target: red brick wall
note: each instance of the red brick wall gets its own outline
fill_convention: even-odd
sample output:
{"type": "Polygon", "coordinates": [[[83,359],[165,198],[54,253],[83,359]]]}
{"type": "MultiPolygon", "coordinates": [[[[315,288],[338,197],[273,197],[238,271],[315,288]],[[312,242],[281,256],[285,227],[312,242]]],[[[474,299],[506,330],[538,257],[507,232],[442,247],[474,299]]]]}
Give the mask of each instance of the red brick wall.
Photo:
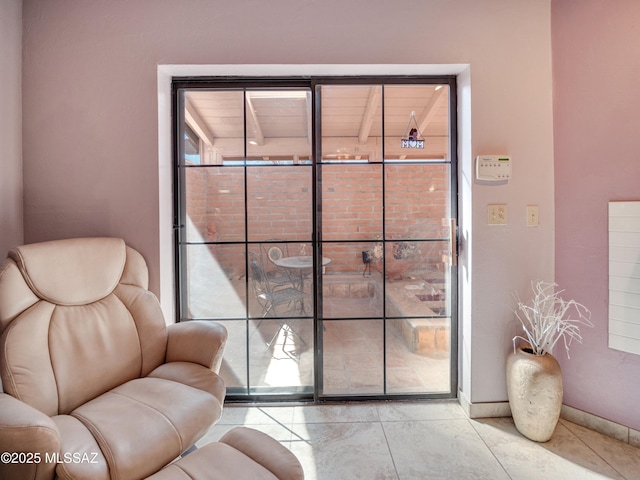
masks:
{"type": "Polygon", "coordinates": [[[374,240],[381,239],[382,233],[382,164],[335,164],[324,166],[322,170],[322,240],[374,240]]]}
{"type": "Polygon", "coordinates": [[[208,222],[207,207],[207,189],[208,181],[206,169],[191,168],[186,171],[185,179],[186,187],[186,212],[188,217],[187,234],[188,241],[199,240],[198,237],[202,236],[202,240],[206,240],[206,235],[208,222]]]}
{"type": "MultiPolygon", "coordinates": [[[[324,166],[322,172],[322,239],[326,242],[323,248],[324,255],[332,259],[328,273],[353,273],[363,271],[362,251],[372,248],[382,237],[382,164],[336,164],[324,166]],[[347,240],[362,240],[363,242],[340,244],[333,243],[347,240]]],[[[301,241],[310,244],[312,233],[312,166],[283,166],[247,167],[247,204],[248,240],[252,242],[264,242],[274,238],[298,243],[290,248],[291,255],[299,253],[301,241]]],[[[385,172],[386,239],[444,238],[448,233],[441,220],[449,217],[448,206],[449,200],[448,165],[408,165],[386,164],[385,172]]],[[[188,240],[197,240],[198,236],[207,241],[241,242],[245,240],[245,203],[243,167],[203,167],[187,169],[187,211],[194,229],[188,240]]],[[[426,269],[436,268],[441,262],[441,249],[425,244],[414,250],[422,255],[412,259],[413,269],[422,264],[426,269]]],[[[221,258],[224,269],[240,276],[244,273],[244,258],[221,258]]],[[[387,255],[389,273],[395,271],[397,260],[390,254],[393,243],[389,243],[387,255]]],[[[251,249],[258,254],[259,249],[257,245],[251,249]]]]}
{"type": "Polygon", "coordinates": [[[305,241],[310,242],[312,237],[312,167],[308,165],[296,166],[253,167],[247,169],[248,233],[248,241],[266,241],[274,238],[292,241],[305,241]]]}

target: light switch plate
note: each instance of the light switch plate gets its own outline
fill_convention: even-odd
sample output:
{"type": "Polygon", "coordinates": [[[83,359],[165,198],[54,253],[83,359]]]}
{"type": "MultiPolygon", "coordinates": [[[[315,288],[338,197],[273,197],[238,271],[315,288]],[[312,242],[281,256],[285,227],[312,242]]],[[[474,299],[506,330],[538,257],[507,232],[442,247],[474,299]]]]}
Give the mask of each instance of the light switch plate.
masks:
{"type": "Polygon", "coordinates": [[[507,225],[507,204],[492,204],[488,206],[488,225],[507,225]]]}
{"type": "Polygon", "coordinates": [[[526,223],[528,227],[534,227],[539,226],[539,217],[538,206],[536,205],[531,205],[527,206],[527,218],[526,223]]]}

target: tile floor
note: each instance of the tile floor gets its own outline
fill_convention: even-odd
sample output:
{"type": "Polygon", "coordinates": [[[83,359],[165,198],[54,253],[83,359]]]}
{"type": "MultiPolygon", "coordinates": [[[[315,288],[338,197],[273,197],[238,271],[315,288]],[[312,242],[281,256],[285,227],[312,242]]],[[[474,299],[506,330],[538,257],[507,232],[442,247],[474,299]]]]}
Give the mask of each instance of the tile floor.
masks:
{"type": "Polygon", "coordinates": [[[202,445],[214,441],[234,426],[245,425],[265,432],[277,439],[297,456],[303,465],[306,480],[362,480],[491,479],[581,480],[586,479],[640,479],[640,449],[561,419],[553,438],[545,444],[533,443],[519,434],[510,418],[469,420],[457,402],[381,402],[322,405],[299,405],[265,406],[226,405],[221,421],[198,443],[202,445]]]}

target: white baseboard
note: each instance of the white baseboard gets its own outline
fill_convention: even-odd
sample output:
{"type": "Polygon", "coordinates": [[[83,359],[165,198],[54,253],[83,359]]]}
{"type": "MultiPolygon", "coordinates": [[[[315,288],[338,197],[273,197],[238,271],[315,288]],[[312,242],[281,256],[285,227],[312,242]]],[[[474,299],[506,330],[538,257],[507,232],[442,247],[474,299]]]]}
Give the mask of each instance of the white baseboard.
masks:
{"type": "Polygon", "coordinates": [[[511,417],[511,412],[510,407],[508,402],[499,402],[473,403],[469,402],[463,394],[459,391],[459,402],[465,412],[470,419],[497,417],[511,417]]]}
{"type": "MultiPolygon", "coordinates": [[[[565,419],[571,422],[590,429],[602,434],[632,445],[636,447],[640,447],[640,431],[566,405],[562,405],[561,418],[565,419]]],[[[501,402],[473,403],[469,402],[462,392],[459,392],[458,399],[461,406],[470,419],[497,417],[507,417],[511,416],[511,412],[508,401],[501,402]]]]}
{"type": "Polygon", "coordinates": [[[578,409],[563,404],[561,412],[561,417],[573,423],[580,425],[610,437],[615,438],[623,442],[628,443],[636,447],[640,447],[640,431],[631,428],[578,409]]]}

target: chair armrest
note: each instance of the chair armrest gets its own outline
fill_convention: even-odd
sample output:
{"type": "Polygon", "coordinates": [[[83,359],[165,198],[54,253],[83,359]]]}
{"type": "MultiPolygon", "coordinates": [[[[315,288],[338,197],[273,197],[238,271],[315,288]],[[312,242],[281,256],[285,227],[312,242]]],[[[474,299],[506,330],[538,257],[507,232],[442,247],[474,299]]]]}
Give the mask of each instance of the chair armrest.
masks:
{"type": "Polygon", "coordinates": [[[58,428],[50,417],[30,406],[5,393],[0,393],[0,453],[5,455],[0,463],[0,478],[19,478],[52,479],[56,465],[55,461],[51,461],[52,455],[60,452],[61,445],[60,434],[58,428]],[[24,455],[17,456],[18,452],[24,455]]]}
{"type": "Polygon", "coordinates": [[[220,368],[227,336],[227,330],[223,325],[212,321],[197,321],[193,320],[173,324],[168,327],[168,339],[166,359],[166,363],[178,361],[197,363],[206,367],[218,373],[220,368]]]}

